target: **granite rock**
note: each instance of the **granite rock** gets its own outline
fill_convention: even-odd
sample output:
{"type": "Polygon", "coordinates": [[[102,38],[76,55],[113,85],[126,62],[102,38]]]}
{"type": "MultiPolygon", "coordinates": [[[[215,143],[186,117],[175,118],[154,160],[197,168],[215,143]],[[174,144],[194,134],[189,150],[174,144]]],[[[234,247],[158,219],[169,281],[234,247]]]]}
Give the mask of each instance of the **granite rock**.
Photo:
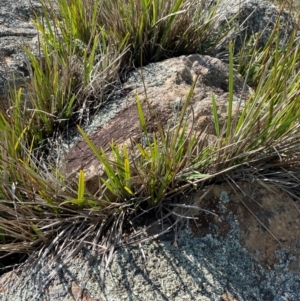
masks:
{"type": "Polygon", "coordinates": [[[254,0],[225,0],[220,3],[217,12],[218,18],[217,27],[224,26],[235,16],[236,17],[230,27],[231,29],[226,38],[228,42],[232,39],[235,43],[235,52],[237,53],[241,48],[245,40],[248,41],[251,35],[258,34],[258,39],[257,47],[263,47],[267,42],[276,24],[278,17],[280,17],[280,30],[279,41],[280,45],[284,45],[284,44],[290,36],[293,29],[297,27],[297,23],[294,17],[290,13],[285,10],[280,9],[280,7],[268,1],[254,0]]]}
{"type": "Polygon", "coordinates": [[[30,19],[34,16],[34,12],[41,13],[41,4],[35,0],[31,1],[27,0],[16,0],[12,1],[8,0],[1,0],[0,23],[0,100],[4,102],[7,98],[8,94],[8,86],[14,84],[15,84],[17,88],[25,86],[25,82],[28,78],[29,74],[29,63],[25,53],[22,47],[28,45],[29,47],[34,46],[32,43],[32,39],[38,34],[30,19]]]}
{"type": "MultiPolygon", "coordinates": [[[[98,149],[103,148],[109,152],[109,144],[112,140],[119,145],[124,143],[130,147],[130,136],[140,143],[141,135],[140,125],[136,105],[136,95],[138,94],[142,102],[148,125],[148,132],[152,133],[157,130],[156,122],[150,115],[145,100],[147,93],[147,99],[159,117],[160,121],[166,129],[167,126],[174,126],[178,118],[182,106],[195,79],[197,74],[199,75],[194,91],[187,117],[188,128],[193,127],[196,133],[205,132],[210,139],[214,139],[215,135],[212,106],[212,93],[216,96],[220,124],[222,129],[225,123],[227,115],[229,67],[219,59],[208,56],[195,54],[187,56],[183,56],[148,65],[142,68],[129,73],[126,81],[113,101],[118,103],[119,107],[113,118],[97,128],[98,123],[107,112],[107,108],[97,116],[93,117],[93,122],[85,130],[89,135],[94,144],[98,149]]],[[[102,166],[84,140],[80,138],[67,152],[62,161],[66,163],[64,169],[70,179],[77,175],[79,170],[83,168],[85,172],[86,186],[90,193],[95,193],[99,188],[99,178],[102,174],[102,166]]],[[[235,71],[234,78],[233,118],[237,117],[240,110],[249,96],[250,90],[244,83],[243,78],[235,71]]]]}

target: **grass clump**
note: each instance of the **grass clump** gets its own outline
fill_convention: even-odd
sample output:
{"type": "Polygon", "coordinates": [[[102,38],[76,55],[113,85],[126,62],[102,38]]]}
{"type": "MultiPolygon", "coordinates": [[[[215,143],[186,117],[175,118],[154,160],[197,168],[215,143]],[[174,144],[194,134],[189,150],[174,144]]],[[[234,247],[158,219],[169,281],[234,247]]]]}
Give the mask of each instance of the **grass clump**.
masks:
{"type": "MultiPolygon", "coordinates": [[[[159,205],[167,196],[184,189],[180,184],[190,180],[200,179],[210,177],[193,168],[194,165],[204,165],[207,157],[196,154],[199,141],[199,137],[191,132],[187,132],[187,122],[184,118],[189,103],[193,93],[194,87],[198,79],[196,79],[186,100],[177,123],[173,128],[164,129],[161,122],[157,116],[155,116],[159,129],[158,133],[154,133],[148,132],[145,117],[139,97],[137,96],[137,109],[140,122],[141,132],[141,136],[146,138],[144,143],[137,143],[131,139],[131,150],[136,149],[133,155],[129,153],[128,147],[125,145],[120,146],[112,142],[111,145],[111,150],[113,154],[113,161],[108,157],[103,149],[99,152],[87,135],[79,128],[80,132],[98,159],[103,165],[107,179],[102,178],[103,185],[107,189],[115,196],[117,202],[128,199],[134,199],[138,202],[139,199],[146,200],[149,206],[152,207],[159,205]]],[[[155,114],[149,103],[150,113],[155,114]]],[[[105,190],[102,195],[105,197],[105,190]]]]}
{"type": "MultiPolygon", "coordinates": [[[[104,221],[117,208],[122,208],[122,202],[115,203],[89,195],[82,189],[84,174],[80,174],[78,185],[80,189],[71,185],[57,169],[57,157],[52,155],[56,150],[52,140],[72,122],[80,124],[104,104],[109,94],[120,81],[121,71],[131,67],[137,62],[141,63],[159,60],[170,55],[170,47],[176,50],[175,44],[181,41],[183,35],[178,32],[179,28],[185,32],[187,36],[199,49],[206,45],[209,29],[213,27],[213,17],[214,6],[210,4],[205,6],[211,8],[200,18],[191,23],[187,22],[191,12],[199,14],[204,11],[204,2],[190,1],[188,7],[186,1],[150,1],[146,2],[132,1],[121,3],[117,7],[114,2],[94,0],[87,1],[75,0],[70,1],[60,0],[56,2],[45,0],[41,1],[43,13],[42,18],[36,17],[33,21],[39,32],[39,56],[33,54],[30,49],[26,49],[30,64],[30,81],[25,93],[21,90],[17,91],[12,88],[9,106],[1,110],[1,179],[2,211],[0,224],[3,256],[7,256],[10,252],[31,253],[39,246],[47,246],[56,235],[61,240],[66,239],[64,227],[73,229],[72,216],[79,214],[91,221],[97,216],[104,221]],[[148,47],[154,43],[158,45],[153,49],[149,49],[144,59],[138,56],[145,52],[143,47],[148,47]],[[120,24],[119,34],[113,26],[118,15],[120,24]],[[130,28],[130,24],[139,24],[139,32],[137,37],[136,26],[130,28]],[[160,48],[159,44],[163,45],[167,49],[160,48]],[[155,37],[155,31],[160,34],[155,37]],[[132,57],[127,57],[130,52],[132,57]]],[[[79,224],[82,219],[75,217],[79,224]]],[[[193,51],[187,47],[185,51],[193,51]]]]}
{"type": "Polygon", "coordinates": [[[167,2],[163,1],[149,1],[145,0],[139,1],[132,0],[128,1],[119,1],[109,1],[103,2],[100,14],[104,27],[109,29],[109,34],[113,35],[115,40],[119,43],[128,36],[128,44],[130,44],[130,60],[137,66],[184,54],[213,52],[216,47],[221,40],[222,36],[217,36],[214,29],[214,25],[217,18],[216,13],[216,6],[213,1],[191,1],[175,0],[167,2]]]}
{"type": "MultiPolygon", "coordinates": [[[[158,125],[158,131],[154,133],[148,131],[141,102],[137,95],[137,108],[142,134],[147,139],[144,144],[131,140],[131,146],[111,144],[112,157],[95,147],[79,125],[78,129],[104,167],[100,194],[92,195],[85,189],[85,171],[80,171],[76,185],[69,183],[58,167],[59,158],[49,155],[49,141],[72,121],[79,124],[103,105],[126,70],[135,66],[158,61],[172,56],[197,52],[213,54],[226,32],[216,32],[214,26],[216,19],[216,7],[213,2],[176,0],[170,1],[149,0],[143,1],[58,0],[56,8],[51,1],[43,0],[43,19],[36,18],[34,22],[40,33],[40,54],[38,58],[27,48],[31,69],[28,95],[22,94],[22,90],[11,89],[10,108],[0,113],[0,207],[0,248],[2,258],[12,253],[38,254],[41,259],[54,250],[60,260],[66,263],[76,254],[72,251],[63,258],[59,257],[70,247],[78,253],[86,241],[91,242],[94,249],[100,245],[100,252],[107,253],[125,242],[121,239],[125,221],[131,220],[143,212],[151,212],[159,216],[157,223],[172,216],[179,216],[174,210],[174,206],[190,209],[195,206],[178,202],[174,204],[175,199],[202,185],[228,177],[234,180],[241,173],[265,177],[269,169],[277,169],[277,177],[291,177],[284,183],[299,183],[299,176],[294,171],[299,165],[299,71],[298,64],[300,56],[299,41],[294,33],[283,49],[276,41],[279,34],[279,22],[275,28],[271,37],[263,49],[256,49],[255,44],[243,48],[238,56],[234,58],[231,42],[229,46],[229,92],[227,121],[223,129],[220,124],[216,105],[217,99],[212,94],[216,141],[207,146],[205,132],[196,135],[193,129],[187,130],[186,114],[198,76],[194,82],[187,97],[177,123],[174,127],[164,128],[148,102],[147,104],[158,125]],[[237,119],[232,118],[233,88],[233,73],[235,68],[241,72],[253,87],[253,92],[237,119]]],[[[110,257],[103,256],[103,267],[107,266],[110,257]]],[[[136,233],[127,243],[140,239],[136,233]]],[[[272,181],[280,187],[280,182],[272,181]]]]}

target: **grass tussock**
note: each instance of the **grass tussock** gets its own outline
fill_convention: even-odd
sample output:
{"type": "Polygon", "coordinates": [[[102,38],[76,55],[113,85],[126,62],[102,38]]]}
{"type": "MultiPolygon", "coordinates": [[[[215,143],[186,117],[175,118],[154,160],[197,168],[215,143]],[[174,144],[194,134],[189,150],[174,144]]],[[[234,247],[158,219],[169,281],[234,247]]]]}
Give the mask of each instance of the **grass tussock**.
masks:
{"type": "Polygon", "coordinates": [[[268,42],[261,50],[256,47],[257,34],[245,44],[240,53],[234,56],[232,43],[228,45],[229,69],[229,92],[227,120],[224,129],[220,125],[216,106],[217,98],[212,95],[216,140],[207,146],[205,132],[200,134],[188,129],[186,115],[197,78],[191,87],[175,127],[163,128],[162,124],[148,102],[148,108],[158,124],[158,132],[148,133],[141,102],[137,94],[137,108],[142,136],[146,137],[144,144],[131,140],[131,147],[111,143],[112,158],[95,147],[79,125],[104,105],[125,71],[133,67],[161,60],[173,56],[195,53],[213,54],[227,33],[225,29],[216,31],[214,26],[217,19],[215,1],[152,0],[144,1],[57,0],[57,7],[51,1],[43,0],[43,18],[35,18],[34,23],[39,32],[40,53],[38,57],[26,48],[31,67],[27,95],[11,86],[9,107],[0,111],[0,254],[1,259],[13,253],[36,254],[32,257],[43,258],[53,250],[59,260],[68,262],[88,241],[93,249],[106,254],[103,258],[103,271],[115,247],[141,239],[138,231],[127,241],[122,240],[125,222],[140,218],[141,214],[152,213],[157,223],[175,216],[174,226],[182,218],[173,208],[195,209],[193,204],[186,204],[179,200],[190,191],[211,182],[229,179],[234,183],[242,174],[252,179],[263,179],[284,189],[294,197],[299,198],[298,186],[299,182],[299,129],[300,107],[299,89],[300,83],[299,64],[300,56],[299,41],[295,31],[283,47],[278,42],[280,23],[276,25],[268,42]],[[85,188],[85,172],[80,170],[77,184],[69,183],[59,167],[59,159],[51,154],[50,141],[72,122],[78,124],[78,129],[104,168],[99,193],[92,196],[85,188]],[[232,119],[233,87],[233,72],[236,68],[245,78],[245,82],[252,86],[253,92],[237,119],[232,119]],[[70,249],[66,256],[59,258],[70,249]]]}

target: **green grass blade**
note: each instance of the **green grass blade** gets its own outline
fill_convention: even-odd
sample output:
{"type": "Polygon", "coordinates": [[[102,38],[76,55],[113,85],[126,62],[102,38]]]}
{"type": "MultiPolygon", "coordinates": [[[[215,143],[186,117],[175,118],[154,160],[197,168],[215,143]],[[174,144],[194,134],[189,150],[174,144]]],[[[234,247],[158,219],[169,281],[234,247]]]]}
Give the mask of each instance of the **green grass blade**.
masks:
{"type": "Polygon", "coordinates": [[[220,126],[218,114],[217,109],[215,94],[213,92],[212,95],[212,100],[213,110],[214,124],[216,132],[216,135],[219,139],[220,137],[220,126]]]}
{"type": "Polygon", "coordinates": [[[81,128],[78,124],[77,127],[77,128],[80,133],[83,137],[85,141],[96,156],[98,158],[101,163],[102,161],[102,157],[100,153],[97,149],[93,143],[81,128]]]}
{"type": "Polygon", "coordinates": [[[232,113],[233,93],[234,78],[233,69],[233,48],[232,41],[230,41],[229,46],[229,96],[228,103],[227,118],[226,137],[228,140],[231,135],[232,121],[232,113]]]}
{"type": "Polygon", "coordinates": [[[138,113],[140,125],[141,125],[142,132],[146,135],[147,135],[147,130],[145,118],[142,107],[140,99],[138,94],[136,94],[137,106],[138,113]]]}
{"type": "Polygon", "coordinates": [[[83,200],[84,196],[85,188],[84,189],[85,183],[85,179],[84,172],[81,168],[79,175],[78,186],[78,200],[83,200]]]}

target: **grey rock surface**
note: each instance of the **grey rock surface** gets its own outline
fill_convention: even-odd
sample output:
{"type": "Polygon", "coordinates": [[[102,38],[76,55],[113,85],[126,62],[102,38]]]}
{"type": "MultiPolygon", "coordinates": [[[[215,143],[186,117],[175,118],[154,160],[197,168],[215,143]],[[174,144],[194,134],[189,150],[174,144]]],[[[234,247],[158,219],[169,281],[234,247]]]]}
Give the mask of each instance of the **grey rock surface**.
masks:
{"type": "MultiPolygon", "coordinates": [[[[295,301],[300,300],[300,274],[290,272],[288,267],[291,259],[285,250],[278,251],[277,255],[279,259],[278,264],[272,269],[266,269],[259,265],[254,257],[250,255],[239,243],[239,237],[240,233],[238,219],[230,212],[224,211],[220,218],[225,219],[230,224],[231,228],[225,238],[219,234],[219,229],[215,225],[211,224],[213,234],[208,234],[202,237],[193,237],[191,230],[187,228],[181,231],[178,238],[171,237],[146,243],[141,246],[129,246],[118,249],[114,255],[112,265],[106,274],[104,286],[100,287],[100,257],[92,256],[88,248],[62,269],[43,293],[39,292],[49,275],[58,264],[49,265],[45,262],[35,270],[33,275],[26,277],[26,271],[10,287],[7,293],[0,295],[0,300],[28,301],[33,300],[58,300],[69,301],[73,300],[106,301],[127,300],[138,301],[158,301],[162,300],[187,301],[195,300],[202,301],[295,301]]],[[[220,196],[220,201],[224,201],[224,197],[220,196]]],[[[226,201],[232,202],[227,196],[226,201]]]]}
{"type": "Polygon", "coordinates": [[[263,47],[269,39],[270,35],[276,24],[278,18],[280,15],[280,32],[279,41],[282,46],[290,36],[291,32],[295,28],[297,23],[293,16],[286,11],[279,8],[279,7],[268,1],[256,0],[226,0],[221,2],[216,13],[219,15],[218,26],[223,26],[233,17],[238,14],[233,23],[234,25],[228,35],[227,40],[231,40],[235,41],[235,52],[238,52],[241,48],[245,39],[248,40],[250,36],[257,33],[259,37],[257,47],[263,47]]]}
{"type": "Polygon", "coordinates": [[[34,13],[41,14],[41,3],[37,0],[1,0],[0,7],[0,100],[6,99],[8,94],[8,84],[15,84],[17,88],[23,86],[24,86],[24,81],[29,76],[28,67],[29,69],[28,60],[22,48],[24,45],[33,46],[32,42],[32,38],[36,36],[37,32],[30,19],[34,17],[34,13]]]}

